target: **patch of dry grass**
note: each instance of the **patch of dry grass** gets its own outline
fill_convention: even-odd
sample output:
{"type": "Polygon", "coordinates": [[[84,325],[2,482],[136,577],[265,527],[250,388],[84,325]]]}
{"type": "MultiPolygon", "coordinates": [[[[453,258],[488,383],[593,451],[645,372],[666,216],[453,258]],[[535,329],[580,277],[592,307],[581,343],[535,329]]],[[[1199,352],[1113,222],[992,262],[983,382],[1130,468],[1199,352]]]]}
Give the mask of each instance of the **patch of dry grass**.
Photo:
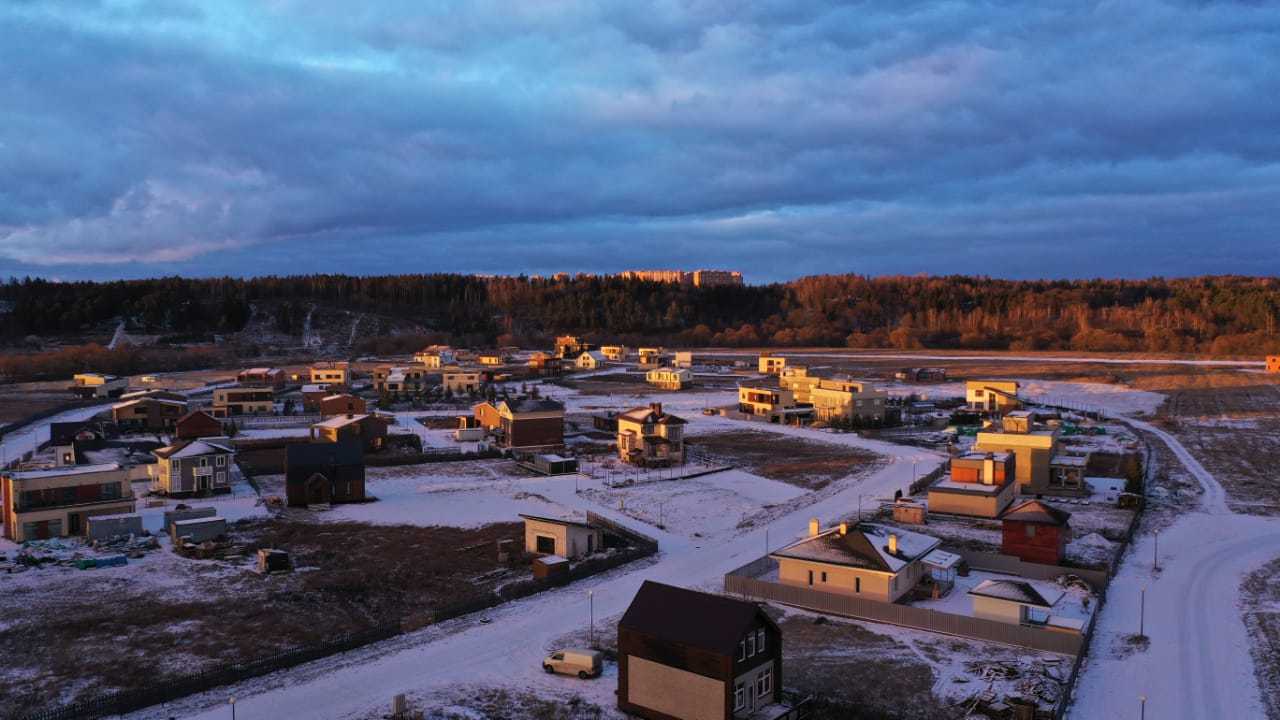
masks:
{"type": "Polygon", "coordinates": [[[821,490],[837,479],[875,467],[880,461],[875,454],[846,446],[815,442],[782,434],[745,430],[693,436],[687,439],[690,449],[740,467],[756,475],[798,486],[810,490],[821,490]]]}

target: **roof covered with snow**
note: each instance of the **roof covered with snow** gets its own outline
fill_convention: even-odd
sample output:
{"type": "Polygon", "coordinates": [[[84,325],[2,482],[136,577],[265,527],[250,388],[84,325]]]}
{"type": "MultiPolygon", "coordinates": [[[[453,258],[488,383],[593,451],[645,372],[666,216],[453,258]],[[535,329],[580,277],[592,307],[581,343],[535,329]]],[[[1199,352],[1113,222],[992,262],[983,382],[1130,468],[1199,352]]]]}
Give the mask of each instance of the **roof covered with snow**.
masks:
{"type": "Polygon", "coordinates": [[[1025,580],[1005,580],[985,580],[969,591],[968,595],[990,598],[1051,609],[1065,593],[1054,586],[1025,580]]]}
{"type": "Polygon", "coordinates": [[[116,463],[101,463],[97,464],[67,466],[40,470],[10,471],[3,473],[14,480],[30,480],[87,474],[101,472],[106,472],[120,469],[120,465],[116,463]]]}
{"type": "Polygon", "coordinates": [[[774,557],[802,560],[868,569],[880,572],[896,573],[913,561],[931,552],[942,543],[939,539],[922,533],[887,527],[872,523],[861,523],[848,528],[848,533],[841,534],[838,527],[792,544],[772,553],[774,557]],[[896,535],[897,552],[890,552],[890,535],[896,535]]]}
{"type": "Polygon", "coordinates": [[[1068,524],[1071,513],[1060,509],[1039,500],[1029,500],[1010,509],[1003,515],[1002,519],[1041,524],[1055,525],[1060,526],[1068,524]]]}
{"type": "Polygon", "coordinates": [[[177,459],[215,454],[224,454],[234,452],[230,447],[204,440],[192,440],[175,444],[157,449],[152,453],[160,458],[177,459]]]}

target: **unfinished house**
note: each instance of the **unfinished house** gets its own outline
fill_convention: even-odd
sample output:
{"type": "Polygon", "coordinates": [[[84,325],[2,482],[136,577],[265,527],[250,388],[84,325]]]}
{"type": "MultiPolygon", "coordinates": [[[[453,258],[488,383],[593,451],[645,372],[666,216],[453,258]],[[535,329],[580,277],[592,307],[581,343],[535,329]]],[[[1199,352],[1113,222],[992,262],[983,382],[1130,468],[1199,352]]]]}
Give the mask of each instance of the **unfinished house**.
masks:
{"type": "Polygon", "coordinates": [[[1019,409],[1023,406],[1017,394],[1019,390],[1019,383],[1015,381],[1003,380],[968,380],[966,384],[966,402],[969,409],[975,411],[993,413],[1002,413],[1019,409]]]}
{"type": "Polygon", "coordinates": [[[693,374],[689,369],[670,367],[650,369],[646,373],[646,383],[660,389],[678,391],[684,389],[692,384],[693,374]]]}
{"type": "Polygon", "coordinates": [[[123,431],[163,432],[173,429],[178,419],[184,416],[188,410],[188,402],[157,397],[141,397],[112,405],[111,411],[113,421],[123,431]]]}
{"type": "Polygon", "coordinates": [[[637,351],[638,362],[642,366],[658,366],[663,364],[664,358],[664,349],[661,347],[640,347],[637,351]]]}
{"type": "Polygon", "coordinates": [[[1038,500],[1031,500],[1022,503],[1009,510],[1002,518],[1002,537],[1001,550],[1003,554],[1015,556],[1027,562],[1060,565],[1064,557],[1067,544],[1071,540],[1070,513],[1038,500]]]}
{"type": "Polygon", "coordinates": [[[1063,452],[1056,452],[1049,460],[1048,484],[1044,486],[1032,485],[1024,491],[1032,494],[1071,497],[1086,497],[1092,493],[1086,478],[1086,473],[1090,458],[1089,454],[1070,454],[1063,452]]]}
{"type": "Polygon", "coordinates": [[[994,519],[999,517],[1016,497],[1016,485],[1014,479],[1017,456],[1010,452],[971,453],[951,460],[949,474],[928,488],[928,512],[994,519]]]}
{"type": "Polygon", "coordinates": [[[626,715],[654,720],[777,720],[794,717],[795,709],[784,702],[782,691],[782,638],[780,629],[759,604],[646,580],[618,624],[618,707],[626,715]]]}
{"type": "Polygon", "coordinates": [[[4,537],[15,542],[70,536],[85,535],[88,517],[134,513],[136,506],[132,490],[125,470],[115,463],[70,466],[44,470],[8,471],[0,474],[0,518],[3,522],[4,537]]]}
{"type": "Polygon", "coordinates": [[[313,442],[336,443],[351,442],[359,444],[366,452],[379,450],[385,446],[389,422],[387,418],[372,414],[346,414],[334,416],[310,426],[310,434],[313,442]]]}
{"type": "Polygon", "coordinates": [[[98,399],[118,397],[128,388],[128,379],[99,373],[80,373],[73,376],[73,384],[67,389],[73,394],[84,399],[98,399]]]}
{"type": "Polygon", "coordinates": [[[816,519],[811,521],[808,537],[771,553],[770,557],[777,561],[779,582],[783,584],[848,595],[853,595],[883,602],[895,602],[909,592],[929,574],[929,568],[922,560],[941,545],[941,540],[928,535],[870,523],[842,524],[838,527],[822,531],[816,519]]]}
{"type": "Polygon", "coordinates": [[[516,399],[504,399],[495,403],[489,402],[480,403],[473,407],[473,414],[479,426],[493,434],[500,445],[509,448],[531,450],[541,448],[552,449],[562,447],[564,443],[564,421],[565,409],[563,403],[543,398],[524,397],[516,399]]]}
{"type": "Polygon", "coordinates": [[[614,362],[622,362],[626,360],[628,355],[628,351],[626,347],[621,345],[605,345],[598,348],[607,360],[614,362]]]}
{"type": "Polygon", "coordinates": [[[521,514],[525,527],[525,552],[530,554],[559,556],[570,559],[577,559],[594,553],[603,549],[604,533],[602,529],[592,526],[583,520],[564,519],[521,514]]]}
{"type": "Polygon", "coordinates": [[[757,366],[758,372],[762,374],[773,375],[779,375],[787,363],[786,358],[781,356],[776,356],[769,352],[764,352],[759,355],[757,366]]]}
{"type": "Polygon", "coordinates": [[[1019,494],[1034,494],[1036,488],[1049,488],[1050,462],[1056,453],[1057,445],[1057,437],[1055,431],[1044,429],[1037,429],[1027,433],[997,432],[978,432],[973,448],[976,453],[1013,453],[1016,457],[1014,476],[1016,480],[1019,494]]]}
{"type": "Polygon", "coordinates": [[[665,412],[660,403],[652,403],[647,407],[633,409],[617,416],[617,443],[620,460],[631,464],[646,467],[664,467],[683,464],[685,460],[684,439],[685,420],[665,412]]]}
{"type": "Polygon", "coordinates": [[[546,375],[552,375],[560,373],[563,368],[561,359],[545,352],[538,351],[532,354],[528,361],[527,365],[535,374],[546,375]]]}
{"type": "Polygon", "coordinates": [[[584,352],[592,349],[592,345],[586,342],[577,336],[569,335],[555,337],[554,344],[556,356],[562,359],[567,359],[576,358],[584,352]]]}
{"type": "Polygon", "coordinates": [[[337,443],[295,443],[287,446],[285,467],[287,504],[291,507],[365,501],[365,469],[362,447],[358,442],[341,442],[337,443]]]}
{"type": "Polygon", "coordinates": [[[248,387],[269,387],[277,391],[283,390],[288,380],[287,375],[282,369],[261,367],[242,370],[237,376],[237,381],[240,385],[248,387]]]}
{"type": "Polygon", "coordinates": [[[235,453],[228,443],[210,440],[184,440],[152,451],[157,460],[151,480],[151,490],[171,496],[183,496],[230,492],[235,453]]]}

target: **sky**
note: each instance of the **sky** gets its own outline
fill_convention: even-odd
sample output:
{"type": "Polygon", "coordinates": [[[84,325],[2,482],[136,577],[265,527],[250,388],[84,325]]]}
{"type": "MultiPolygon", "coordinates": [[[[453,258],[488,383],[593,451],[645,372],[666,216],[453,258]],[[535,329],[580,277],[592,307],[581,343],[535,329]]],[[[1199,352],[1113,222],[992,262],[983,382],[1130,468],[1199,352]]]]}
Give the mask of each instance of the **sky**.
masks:
{"type": "Polygon", "coordinates": [[[1105,2],[931,2],[504,0],[352,2],[348,0],[11,0],[0,4],[0,276],[102,279],[181,275],[449,272],[528,274],[661,267],[738,269],[753,283],[828,272],[978,274],[1017,278],[1280,274],[1280,3],[1132,0],[1105,2]]]}

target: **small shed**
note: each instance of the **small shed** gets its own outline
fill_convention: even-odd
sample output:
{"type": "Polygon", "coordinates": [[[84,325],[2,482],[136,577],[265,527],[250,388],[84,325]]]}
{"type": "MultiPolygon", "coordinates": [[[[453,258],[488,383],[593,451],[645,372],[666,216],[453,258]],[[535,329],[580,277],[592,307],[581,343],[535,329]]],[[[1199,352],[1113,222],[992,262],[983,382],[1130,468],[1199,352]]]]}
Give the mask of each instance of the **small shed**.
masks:
{"type": "Polygon", "coordinates": [[[182,520],[175,520],[170,527],[171,540],[176,544],[184,540],[193,543],[200,543],[217,539],[226,534],[227,526],[225,518],[217,517],[205,517],[182,520]]]}
{"type": "Polygon", "coordinates": [[[569,576],[570,563],[568,559],[555,555],[549,555],[534,559],[532,564],[533,576],[539,579],[556,579],[567,580],[569,576]]]}
{"type": "Polygon", "coordinates": [[[893,505],[892,516],[894,521],[899,523],[920,525],[927,524],[927,505],[910,498],[899,498],[893,505]]]}
{"type": "Polygon", "coordinates": [[[603,548],[604,533],[601,528],[595,527],[584,521],[561,518],[542,517],[522,514],[525,524],[525,552],[545,556],[554,555],[571,558],[576,558],[591,554],[603,548]]]}
{"type": "Polygon", "coordinates": [[[89,517],[86,521],[86,537],[92,541],[98,541],[109,540],[115,537],[131,535],[144,535],[144,530],[141,516],[137,514],[115,514],[89,517]]]}
{"type": "Polygon", "coordinates": [[[203,507],[194,507],[180,508],[170,511],[166,511],[163,516],[163,526],[166,533],[172,533],[172,524],[177,521],[194,519],[215,517],[217,513],[215,508],[207,506],[203,507]]]}
{"type": "Polygon", "coordinates": [[[291,560],[289,555],[285,550],[266,548],[262,548],[257,551],[257,568],[259,573],[287,572],[292,569],[291,560]]]}
{"type": "Polygon", "coordinates": [[[536,454],[531,459],[531,463],[537,472],[547,475],[558,475],[576,473],[578,469],[578,458],[561,456],[557,454],[536,454]]]}

